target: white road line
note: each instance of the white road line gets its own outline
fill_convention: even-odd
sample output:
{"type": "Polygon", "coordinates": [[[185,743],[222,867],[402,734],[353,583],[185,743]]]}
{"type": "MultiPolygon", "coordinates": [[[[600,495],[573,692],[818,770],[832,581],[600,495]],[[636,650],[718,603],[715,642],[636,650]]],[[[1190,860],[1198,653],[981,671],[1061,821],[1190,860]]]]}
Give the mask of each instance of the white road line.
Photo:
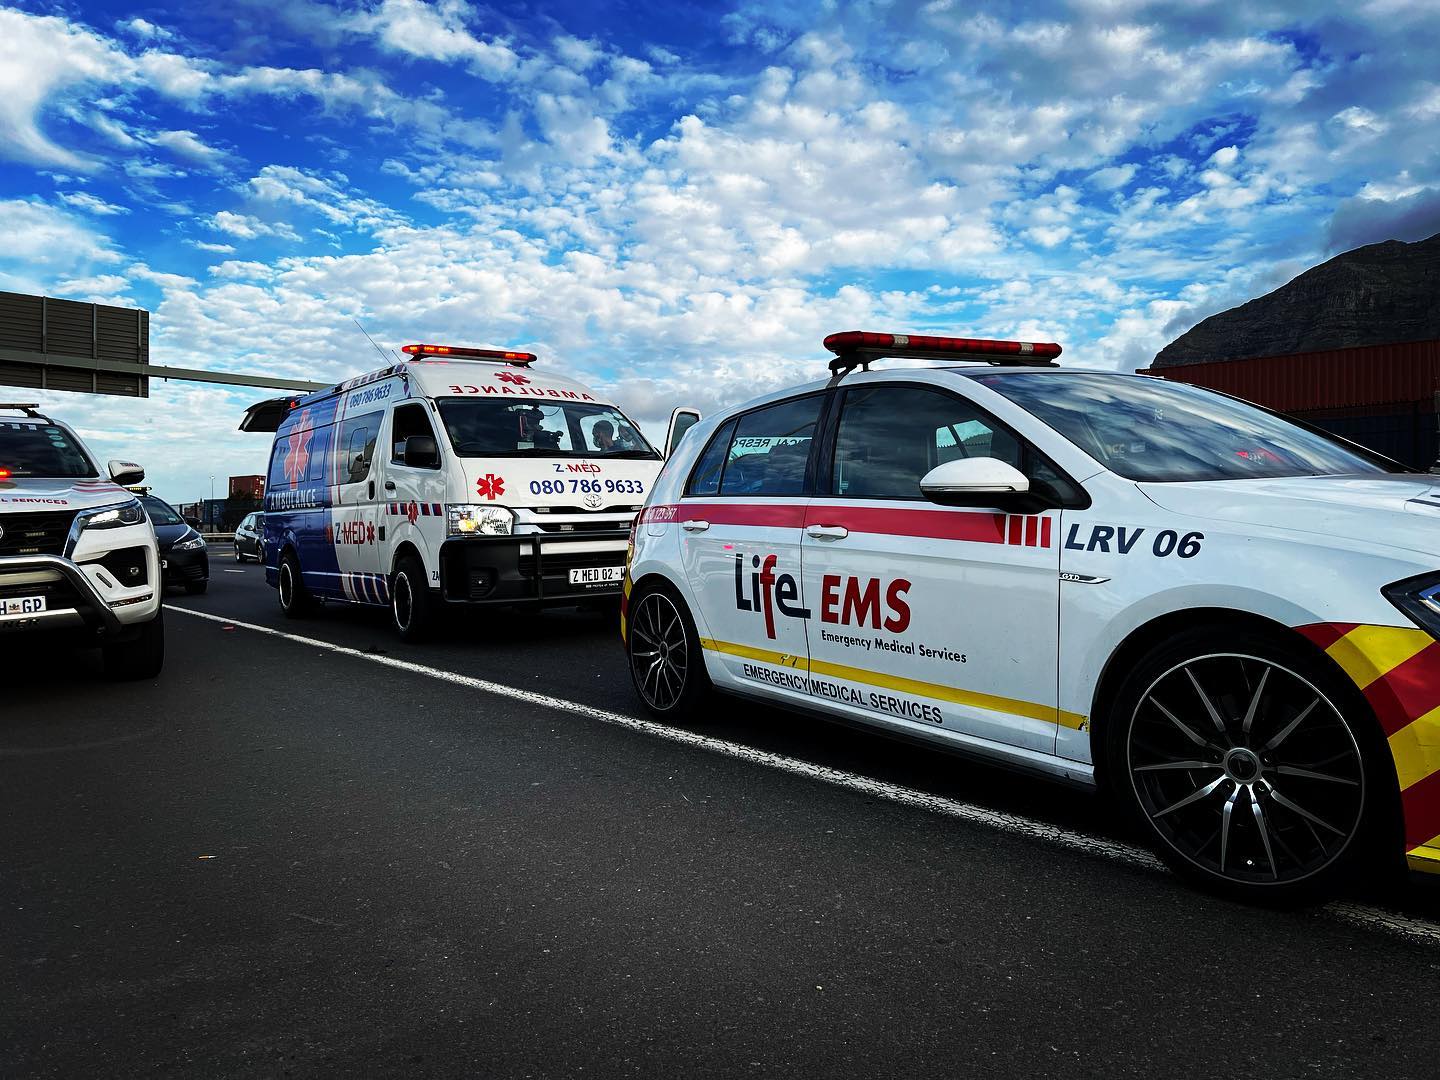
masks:
{"type": "MultiPolygon", "coordinates": [[[[1158,858],[1146,850],[1125,843],[1089,835],[1008,812],[986,808],[880,780],[564,699],[409,661],[397,659],[222,616],[168,604],[168,610],[227,625],[544,708],[562,711],[651,736],[844,788],[870,796],[1082,853],[1144,870],[1169,873],[1158,858]]],[[[1440,924],[1374,907],[1335,901],[1321,909],[1327,915],[1370,930],[1379,930],[1431,945],[1440,945],[1440,924]]]]}

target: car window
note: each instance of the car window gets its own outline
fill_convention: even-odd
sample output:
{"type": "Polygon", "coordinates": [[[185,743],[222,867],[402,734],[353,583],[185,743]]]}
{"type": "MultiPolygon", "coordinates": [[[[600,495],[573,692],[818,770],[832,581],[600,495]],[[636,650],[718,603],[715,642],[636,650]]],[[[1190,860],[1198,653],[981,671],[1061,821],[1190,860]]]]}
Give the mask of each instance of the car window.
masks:
{"type": "Polygon", "coordinates": [[[744,414],[737,419],[721,473],[718,495],[796,495],[804,493],[806,467],[824,397],[819,393],[782,402],[744,414]]]}
{"type": "Polygon", "coordinates": [[[84,478],[98,475],[96,468],[85,453],[62,427],[31,423],[0,422],[0,467],[13,477],[84,478]]]}
{"type": "Polygon", "coordinates": [[[394,410],[391,441],[392,445],[392,462],[403,465],[404,446],[407,439],[411,437],[427,436],[434,437],[434,431],[423,405],[416,403],[400,406],[394,410]]]}
{"type": "Polygon", "coordinates": [[[171,526],[184,524],[183,520],[170,505],[153,496],[142,496],[140,501],[152,523],[158,526],[171,526]]]}
{"type": "Polygon", "coordinates": [[[383,413],[376,412],[344,420],[341,431],[340,442],[344,455],[341,471],[344,482],[355,483],[364,481],[369,475],[380,424],[383,413]]]}
{"type": "Polygon", "coordinates": [[[721,473],[729,451],[734,432],[736,421],[731,420],[721,426],[714,435],[694,467],[686,491],[688,496],[718,495],[721,473]]]}
{"type": "Polygon", "coordinates": [[[979,375],[974,378],[1015,402],[1112,471],[1128,479],[1140,481],[1186,481],[1389,472],[1389,468],[1355,449],[1249,404],[1197,387],[1155,379],[1069,372],[1061,374],[1012,372],[979,375]]]}
{"type": "Polygon", "coordinates": [[[847,390],[843,401],[834,456],[832,491],[837,495],[855,498],[921,498],[920,479],[938,464],[962,458],[993,457],[1022,470],[1025,464],[1025,451],[1019,439],[972,404],[950,394],[915,386],[884,385],[847,390]]]}

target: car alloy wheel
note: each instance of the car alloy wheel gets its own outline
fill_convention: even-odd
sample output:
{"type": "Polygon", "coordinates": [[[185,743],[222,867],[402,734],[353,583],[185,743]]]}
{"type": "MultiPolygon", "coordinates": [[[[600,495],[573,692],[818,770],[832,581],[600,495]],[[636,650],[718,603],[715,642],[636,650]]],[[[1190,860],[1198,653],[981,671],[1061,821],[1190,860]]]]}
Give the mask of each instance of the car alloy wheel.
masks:
{"type": "Polygon", "coordinates": [[[662,712],[672,709],[684,694],[690,659],[690,648],[683,618],[672,599],[663,592],[653,591],[644,595],[631,614],[629,622],[630,655],[635,684],[650,708],[662,712]]]}
{"type": "Polygon", "coordinates": [[[1188,659],[1164,672],[1142,693],[1130,719],[1125,751],[1129,780],[1150,826],[1172,851],[1206,873],[1235,884],[1255,887],[1292,885],[1318,874],[1342,856],[1361,828],[1366,802],[1365,767],[1354,731],[1336,705],[1310,681],[1274,660],[1239,654],[1211,654],[1188,659]]]}
{"type": "Polygon", "coordinates": [[[392,613],[397,630],[403,633],[410,629],[414,608],[414,600],[408,573],[403,568],[395,576],[392,604],[392,613]]]}
{"type": "Polygon", "coordinates": [[[295,608],[295,584],[291,561],[287,559],[281,563],[279,575],[279,598],[282,608],[288,611],[295,608]]]}

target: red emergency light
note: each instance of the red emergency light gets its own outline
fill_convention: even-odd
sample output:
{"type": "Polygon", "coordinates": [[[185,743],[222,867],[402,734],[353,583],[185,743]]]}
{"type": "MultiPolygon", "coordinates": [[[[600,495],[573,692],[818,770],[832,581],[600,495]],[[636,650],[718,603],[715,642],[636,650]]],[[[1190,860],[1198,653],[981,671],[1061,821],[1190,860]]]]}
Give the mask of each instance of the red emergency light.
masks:
{"type": "Polygon", "coordinates": [[[1053,366],[1062,349],[1058,343],[1029,342],[878,333],[858,331],[848,331],[829,335],[823,340],[824,347],[837,355],[829,364],[832,372],[842,376],[858,367],[868,370],[871,361],[884,358],[930,359],[949,361],[976,361],[1008,366],[1053,366]]]}
{"type": "Polygon", "coordinates": [[[9,469],[5,468],[0,468],[0,480],[6,479],[10,477],[11,473],[9,469]]]}
{"type": "Polygon", "coordinates": [[[528,366],[537,360],[537,355],[526,352],[495,350],[425,344],[410,344],[402,347],[403,352],[414,357],[432,356],[449,358],[497,360],[519,366],[528,366]]]}

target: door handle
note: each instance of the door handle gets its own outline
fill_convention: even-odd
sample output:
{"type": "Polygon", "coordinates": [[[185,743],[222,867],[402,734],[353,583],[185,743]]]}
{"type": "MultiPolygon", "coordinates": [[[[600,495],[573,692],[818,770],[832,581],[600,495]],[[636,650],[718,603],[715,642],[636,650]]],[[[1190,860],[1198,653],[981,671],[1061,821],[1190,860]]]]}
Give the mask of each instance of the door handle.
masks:
{"type": "Polygon", "coordinates": [[[681,526],[685,531],[692,532],[702,532],[709,529],[710,525],[708,521],[697,519],[692,519],[683,522],[681,526]]]}
{"type": "Polygon", "coordinates": [[[839,526],[811,525],[806,527],[806,534],[813,539],[832,541],[846,538],[849,534],[847,528],[839,526]]]}
{"type": "Polygon", "coordinates": [[[375,495],[375,481],[369,480],[367,487],[367,498],[374,500],[373,499],[375,495]]]}
{"type": "Polygon", "coordinates": [[[396,490],[396,486],[394,482],[387,480],[384,484],[384,488],[386,491],[393,492],[396,490]]]}

